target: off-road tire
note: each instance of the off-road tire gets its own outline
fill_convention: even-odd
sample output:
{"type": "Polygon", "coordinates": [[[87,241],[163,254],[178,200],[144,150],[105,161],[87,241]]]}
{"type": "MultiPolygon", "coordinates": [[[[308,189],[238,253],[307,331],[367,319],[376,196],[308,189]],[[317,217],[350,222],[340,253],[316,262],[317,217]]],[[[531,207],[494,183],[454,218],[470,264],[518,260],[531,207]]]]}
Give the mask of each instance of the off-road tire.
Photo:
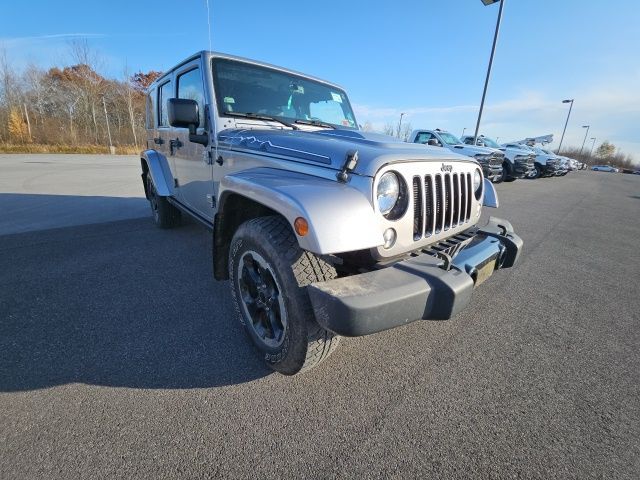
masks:
{"type": "Polygon", "coordinates": [[[322,327],[316,322],[306,286],[314,282],[330,280],[336,277],[336,272],[333,266],[317,256],[300,248],[291,227],[284,218],[277,216],[270,216],[248,220],[237,229],[231,242],[228,265],[231,290],[237,317],[260,355],[269,367],[285,375],[293,375],[310,369],[328,357],[337,347],[340,337],[322,327]],[[256,252],[268,265],[277,285],[281,290],[286,317],[282,344],[272,348],[261,339],[253,326],[243,299],[239,267],[241,260],[256,252]]]}
{"type": "Polygon", "coordinates": [[[151,175],[147,174],[146,177],[148,197],[152,213],[152,217],[155,224],[159,227],[164,229],[173,228],[180,224],[181,214],[179,210],[168,202],[166,198],[158,195],[154,184],[151,175]]]}

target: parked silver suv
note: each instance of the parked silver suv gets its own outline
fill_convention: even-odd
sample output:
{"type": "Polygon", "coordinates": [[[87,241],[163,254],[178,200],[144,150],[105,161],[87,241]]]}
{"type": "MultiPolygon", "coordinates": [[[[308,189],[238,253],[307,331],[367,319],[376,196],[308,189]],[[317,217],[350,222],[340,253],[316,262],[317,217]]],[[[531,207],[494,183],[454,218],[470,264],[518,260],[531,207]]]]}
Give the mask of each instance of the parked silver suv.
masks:
{"type": "Polygon", "coordinates": [[[199,52],[177,65],[149,87],[147,103],[147,149],[141,154],[142,180],[157,226],[174,228],[185,214],[212,230],[213,270],[216,280],[229,280],[237,316],[265,362],[280,373],[293,374],[309,368],[326,358],[336,347],[340,335],[355,336],[378,332],[420,319],[448,319],[467,305],[475,285],[481,284],[495,269],[513,266],[523,245],[508,221],[492,218],[484,227],[477,227],[483,205],[497,207],[496,193],[474,160],[443,150],[435,150],[360,131],[346,92],[335,84],[267,64],[211,52],[199,52]]]}

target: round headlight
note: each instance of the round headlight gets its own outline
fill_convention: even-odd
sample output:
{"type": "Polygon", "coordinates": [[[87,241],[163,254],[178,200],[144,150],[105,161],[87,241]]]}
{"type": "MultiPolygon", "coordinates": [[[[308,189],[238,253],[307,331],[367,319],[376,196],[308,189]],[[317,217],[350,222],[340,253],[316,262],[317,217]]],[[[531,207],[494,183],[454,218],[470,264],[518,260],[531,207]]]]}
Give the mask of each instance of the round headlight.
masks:
{"type": "Polygon", "coordinates": [[[482,180],[482,176],[479,170],[475,170],[473,180],[473,185],[474,191],[477,191],[481,186],[482,180]]]}
{"type": "Polygon", "coordinates": [[[388,214],[393,208],[395,206],[400,194],[400,184],[398,178],[394,172],[387,172],[381,177],[377,187],[377,200],[379,211],[384,215],[388,214]]]}
{"type": "Polygon", "coordinates": [[[475,170],[473,178],[473,188],[475,193],[475,197],[479,200],[482,192],[482,175],[480,171],[479,170],[475,170]]]}

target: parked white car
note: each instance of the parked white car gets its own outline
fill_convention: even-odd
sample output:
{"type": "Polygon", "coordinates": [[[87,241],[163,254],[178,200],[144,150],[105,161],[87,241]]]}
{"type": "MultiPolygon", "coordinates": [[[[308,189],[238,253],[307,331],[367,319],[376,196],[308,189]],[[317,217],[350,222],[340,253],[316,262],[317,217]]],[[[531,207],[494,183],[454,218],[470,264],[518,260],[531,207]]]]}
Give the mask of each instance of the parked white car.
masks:
{"type": "MultiPolygon", "coordinates": [[[[519,148],[511,148],[500,145],[490,138],[480,134],[476,141],[476,146],[493,148],[502,151],[505,156],[503,167],[502,181],[512,181],[518,178],[524,178],[532,176],[535,172],[535,161],[536,155],[532,152],[525,152],[519,148]]],[[[461,139],[466,145],[473,145],[474,141],[474,137],[470,135],[464,135],[461,139]]]]}
{"type": "Polygon", "coordinates": [[[530,147],[524,144],[512,143],[506,143],[502,145],[509,149],[519,149],[528,153],[533,153],[536,155],[535,162],[535,171],[532,173],[531,178],[549,177],[559,175],[560,169],[560,160],[556,155],[547,153],[536,147],[530,147]]]}

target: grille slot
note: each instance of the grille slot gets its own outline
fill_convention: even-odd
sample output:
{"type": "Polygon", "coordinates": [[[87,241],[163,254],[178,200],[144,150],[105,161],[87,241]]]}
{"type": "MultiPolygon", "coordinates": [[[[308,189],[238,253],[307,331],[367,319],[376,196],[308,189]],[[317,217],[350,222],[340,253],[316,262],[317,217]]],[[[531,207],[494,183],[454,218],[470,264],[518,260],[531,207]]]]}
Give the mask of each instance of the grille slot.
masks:
{"type": "Polygon", "coordinates": [[[424,233],[424,223],[423,204],[422,183],[420,177],[413,177],[413,191],[414,213],[414,222],[413,224],[414,240],[420,239],[424,233]]]}
{"type": "Polygon", "coordinates": [[[445,205],[444,218],[444,230],[448,230],[451,226],[452,204],[452,198],[451,175],[447,173],[444,177],[444,200],[445,205]]]}
{"type": "Polygon", "coordinates": [[[470,173],[447,173],[443,174],[439,173],[422,177],[414,176],[412,180],[413,206],[414,217],[413,222],[413,235],[415,241],[425,238],[462,225],[468,222],[471,216],[472,177],[470,173]]]}
{"type": "Polygon", "coordinates": [[[433,179],[430,175],[425,178],[425,236],[429,236],[433,234],[435,225],[434,208],[435,210],[434,204],[435,200],[434,196],[433,179]]]}
{"type": "Polygon", "coordinates": [[[471,198],[473,193],[472,190],[472,183],[471,174],[467,173],[467,183],[466,206],[466,212],[465,221],[468,221],[471,215],[471,198]]]}
{"type": "Polygon", "coordinates": [[[459,184],[459,177],[456,172],[453,176],[453,226],[457,226],[460,222],[460,207],[459,184]]]}
{"type": "Polygon", "coordinates": [[[439,233],[442,231],[444,222],[443,199],[442,177],[439,173],[435,177],[435,195],[436,199],[435,216],[435,233],[439,233]]]}
{"type": "Polygon", "coordinates": [[[466,183],[466,177],[463,173],[461,176],[461,211],[462,221],[465,223],[468,217],[467,212],[467,204],[466,200],[467,196],[466,183]]]}

